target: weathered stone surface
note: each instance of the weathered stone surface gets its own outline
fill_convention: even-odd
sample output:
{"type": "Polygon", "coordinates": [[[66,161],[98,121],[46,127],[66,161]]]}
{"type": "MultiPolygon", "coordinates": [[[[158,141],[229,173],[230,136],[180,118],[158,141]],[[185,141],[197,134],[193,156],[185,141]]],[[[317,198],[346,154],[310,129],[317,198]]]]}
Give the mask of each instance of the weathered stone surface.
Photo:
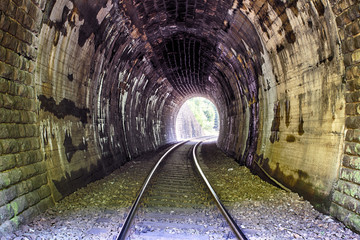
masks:
{"type": "MultiPolygon", "coordinates": [[[[335,189],[341,193],[345,193],[347,195],[352,197],[356,199],[360,199],[360,192],[359,185],[355,184],[354,183],[342,180],[339,180],[335,189]]],[[[342,197],[338,198],[341,202],[341,198],[342,197]]]]}
{"type": "MultiPolygon", "coordinates": [[[[2,160],[1,162],[0,160],[0,172],[10,169],[16,166],[16,159],[15,155],[3,155],[1,156],[2,160]]],[[[1,146],[0,149],[2,148],[1,146]]]]}
{"type": "MultiPolygon", "coordinates": [[[[1,180],[0,195],[10,189],[14,190],[5,201],[0,198],[0,208],[25,194],[31,194],[26,199],[33,206],[3,223],[0,229],[9,229],[44,208],[49,201],[41,201],[51,191],[52,197],[58,200],[91,181],[102,177],[134,157],[175,141],[175,118],[180,106],[188,97],[201,95],[212,99],[219,109],[221,128],[218,146],[254,171],[257,160],[274,177],[287,186],[310,198],[318,198],[328,211],[334,183],[340,178],[349,182],[349,188],[356,187],[360,146],[360,80],[360,24],[359,4],[356,0],[338,1],[217,1],[176,1],[177,5],[167,0],[159,4],[155,1],[138,1],[135,6],[130,0],[120,4],[105,0],[86,1],[3,0],[0,3],[0,153],[0,168],[1,180]],[[45,186],[47,190],[42,197],[30,193],[45,186]],[[8,172],[22,171],[21,179],[15,174],[10,180],[8,172]]],[[[359,216],[355,208],[343,205],[339,200],[349,191],[342,187],[334,197],[333,214],[343,221],[350,208],[352,220],[347,223],[360,231],[359,216]]],[[[347,202],[354,202],[346,196],[347,202]]]]}

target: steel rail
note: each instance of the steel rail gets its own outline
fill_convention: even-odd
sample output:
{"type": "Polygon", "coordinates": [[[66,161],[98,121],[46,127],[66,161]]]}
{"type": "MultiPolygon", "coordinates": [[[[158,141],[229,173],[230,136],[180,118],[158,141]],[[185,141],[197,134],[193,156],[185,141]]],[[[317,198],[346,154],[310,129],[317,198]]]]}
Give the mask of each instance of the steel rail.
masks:
{"type": "Polygon", "coordinates": [[[130,210],[123,225],[121,230],[116,239],[119,240],[125,240],[129,228],[132,222],[134,216],[139,204],[140,200],[142,197],[154,173],[165,157],[173,150],[179,146],[191,140],[186,140],[184,141],[176,144],[172,147],[164,154],[162,156],[153,168],[152,170],[145,180],[140,192],[139,193],[130,210]]]}
{"type": "Polygon", "coordinates": [[[229,224],[234,232],[237,238],[241,240],[247,240],[247,238],[243,232],[229,213],[221,202],[219,198],[211,186],[200,166],[196,157],[196,150],[200,143],[204,141],[199,141],[193,148],[193,159],[198,171],[206,185],[208,189],[211,193],[218,207],[229,224]]]}

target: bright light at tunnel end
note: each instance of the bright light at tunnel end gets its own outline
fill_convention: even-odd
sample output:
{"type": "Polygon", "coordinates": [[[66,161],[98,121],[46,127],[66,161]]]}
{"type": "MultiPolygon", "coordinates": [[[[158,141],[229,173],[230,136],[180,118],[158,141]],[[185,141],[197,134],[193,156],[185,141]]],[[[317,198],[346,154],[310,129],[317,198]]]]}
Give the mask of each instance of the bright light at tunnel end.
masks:
{"type": "Polygon", "coordinates": [[[206,136],[213,137],[212,140],[217,139],[219,132],[220,125],[219,118],[219,114],[217,109],[211,101],[206,98],[202,97],[194,97],[189,99],[181,106],[176,118],[176,132],[177,140],[189,139],[197,137],[204,137],[206,136]]]}

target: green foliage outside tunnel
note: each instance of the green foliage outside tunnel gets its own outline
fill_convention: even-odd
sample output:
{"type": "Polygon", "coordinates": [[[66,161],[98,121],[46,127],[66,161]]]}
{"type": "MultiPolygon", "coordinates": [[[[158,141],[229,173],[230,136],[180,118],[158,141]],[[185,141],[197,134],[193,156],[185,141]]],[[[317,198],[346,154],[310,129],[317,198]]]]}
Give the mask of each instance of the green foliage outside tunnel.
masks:
{"type": "Polygon", "coordinates": [[[200,97],[197,97],[190,99],[186,102],[189,107],[191,111],[194,115],[197,122],[198,122],[202,129],[205,135],[218,135],[219,127],[219,116],[216,108],[214,104],[210,101],[205,98],[200,97]]]}

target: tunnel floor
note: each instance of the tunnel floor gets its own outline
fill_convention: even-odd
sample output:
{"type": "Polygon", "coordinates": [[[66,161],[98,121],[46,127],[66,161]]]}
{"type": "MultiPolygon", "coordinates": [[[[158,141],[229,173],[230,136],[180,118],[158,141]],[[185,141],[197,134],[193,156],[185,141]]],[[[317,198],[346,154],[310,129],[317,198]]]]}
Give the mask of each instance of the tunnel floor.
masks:
{"type": "MultiPolygon", "coordinates": [[[[294,193],[289,193],[270,185],[251,173],[247,168],[240,166],[232,159],[225,156],[216,146],[215,142],[206,142],[201,147],[199,157],[200,163],[203,170],[220,198],[241,227],[245,232],[249,239],[360,239],[359,235],[346,228],[343,224],[334,219],[315,210],[310,203],[294,193]]],[[[0,240],[18,239],[114,239],[117,235],[119,229],[136,194],[145,178],[143,171],[149,172],[162,151],[136,159],[126,164],[105,178],[90,184],[65,198],[53,207],[37,217],[27,224],[21,226],[19,230],[0,240]]]]}

